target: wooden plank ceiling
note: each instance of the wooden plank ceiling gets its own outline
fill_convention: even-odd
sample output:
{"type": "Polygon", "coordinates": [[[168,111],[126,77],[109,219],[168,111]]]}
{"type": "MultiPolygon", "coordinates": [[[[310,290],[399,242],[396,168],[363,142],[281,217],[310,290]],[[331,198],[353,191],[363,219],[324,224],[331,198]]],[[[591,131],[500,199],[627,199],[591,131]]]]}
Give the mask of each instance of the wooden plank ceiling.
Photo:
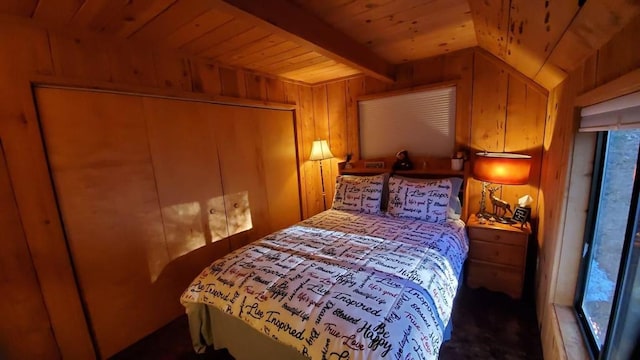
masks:
{"type": "Polygon", "coordinates": [[[566,77],[567,72],[573,70],[618,32],[630,21],[640,13],[640,1],[636,0],[477,0],[469,0],[479,46],[485,49],[548,89],[552,89],[566,77]]]}
{"type": "Polygon", "coordinates": [[[547,88],[552,88],[574,67],[604,43],[639,12],[638,0],[387,0],[78,0],[1,0],[0,13],[28,17],[49,27],[69,29],[73,31],[98,33],[174,49],[190,55],[214,60],[224,64],[312,84],[363,74],[387,81],[394,81],[394,65],[479,45],[547,88]]]}

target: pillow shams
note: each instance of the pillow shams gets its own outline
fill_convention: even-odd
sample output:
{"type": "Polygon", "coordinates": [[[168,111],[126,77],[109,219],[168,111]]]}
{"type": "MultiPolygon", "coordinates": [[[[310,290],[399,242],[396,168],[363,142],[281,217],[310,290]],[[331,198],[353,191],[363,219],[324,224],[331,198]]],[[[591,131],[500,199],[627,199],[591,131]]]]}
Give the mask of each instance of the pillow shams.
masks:
{"type": "Polygon", "coordinates": [[[357,211],[372,214],[376,214],[380,212],[380,207],[385,176],[384,174],[373,176],[352,176],[344,175],[336,177],[336,185],[332,209],[341,210],[357,211]]]}
{"type": "MultiPolygon", "coordinates": [[[[445,179],[451,180],[451,187],[452,185],[449,201],[449,207],[453,212],[454,214],[461,215],[461,202],[459,196],[460,190],[462,186],[463,182],[463,178],[457,177],[450,177],[445,179]]],[[[412,182],[430,182],[437,181],[443,179],[429,179],[415,178],[399,176],[393,176],[395,177],[412,182]]],[[[383,194],[383,201],[385,200],[385,196],[383,194]]],[[[385,202],[383,205],[387,205],[385,202]]]]}
{"type": "Polygon", "coordinates": [[[413,182],[398,178],[392,177],[389,180],[389,199],[387,211],[392,216],[412,218],[435,223],[442,223],[446,221],[447,217],[447,211],[449,207],[449,199],[451,195],[452,185],[449,179],[434,180],[422,182],[413,182]]]}

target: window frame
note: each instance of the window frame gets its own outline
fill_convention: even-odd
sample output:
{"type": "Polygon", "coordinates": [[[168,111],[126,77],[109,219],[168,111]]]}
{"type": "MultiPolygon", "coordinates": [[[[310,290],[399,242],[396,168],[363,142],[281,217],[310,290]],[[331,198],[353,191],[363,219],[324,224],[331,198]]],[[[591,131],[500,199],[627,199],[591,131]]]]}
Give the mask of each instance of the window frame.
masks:
{"type": "Polygon", "coordinates": [[[599,353],[597,342],[591,330],[581,305],[584,299],[587,276],[589,272],[591,265],[593,245],[593,240],[596,228],[597,204],[599,203],[601,191],[600,185],[602,181],[604,169],[605,156],[604,152],[606,148],[608,137],[606,132],[599,132],[597,135],[594,159],[593,173],[589,195],[590,199],[588,205],[588,209],[582,249],[583,253],[581,257],[574,302],[574,307],[583,337],[587,340],[587,347],[592,357],[597,357],[599,353]],[[589,246],[588,247],[585,253],[585,246],[589,246]]]}
{"type": "Polygon", "coordinates": [[[629,299],[623,298],[623,293],[626,289],[629,276],[630,263],[633,252],[633,245],[637,228],[637,217],[640,211],[640,147],[638,151],[638,157],[636,161],[635,179],[633,183],[628,218],[626,226],[620,261],[620,266],[616,280],[612,303],[611,311],[603,344],[600,350],[582,305],[585,297],[585,290],[593,258],[593,245],[598,213],[598,207],[602,190],[602,181],[604,176],[607,146],[610,131],[606,130],[597,132],[593,169],[584,236],[581,259],[579,269],[574,300],[574,311],[578,320],[580,330],[587,344],[587,348],[592,358],[599,359],[609,357],[613,348],[612,343],[618,335],[619,327],[623,322],[618,314],[619,310],[626,306],[623,302],[628,303],[629,299]]]}

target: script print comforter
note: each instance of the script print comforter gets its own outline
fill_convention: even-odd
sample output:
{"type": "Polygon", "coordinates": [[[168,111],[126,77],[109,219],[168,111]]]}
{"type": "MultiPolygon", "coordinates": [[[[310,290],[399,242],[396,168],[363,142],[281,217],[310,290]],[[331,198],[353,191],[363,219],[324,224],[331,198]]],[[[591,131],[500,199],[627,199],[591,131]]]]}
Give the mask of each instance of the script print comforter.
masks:
{"type": "Polygon", "coordinates": [[[436,224],[413,220],[329,210],[300,223],[267,236],[216,261],[202,271],[182,295],[181,301],[186,307],[188,303],[202,303],[214,306],[243,320],[257,330],[279,341],[294,347],[305,356],[312,359],[436,359],[443,339],[443,331],[449,321],[460,272],[468,250],[468,243],[463,223],[459,221],[436,224]]]}

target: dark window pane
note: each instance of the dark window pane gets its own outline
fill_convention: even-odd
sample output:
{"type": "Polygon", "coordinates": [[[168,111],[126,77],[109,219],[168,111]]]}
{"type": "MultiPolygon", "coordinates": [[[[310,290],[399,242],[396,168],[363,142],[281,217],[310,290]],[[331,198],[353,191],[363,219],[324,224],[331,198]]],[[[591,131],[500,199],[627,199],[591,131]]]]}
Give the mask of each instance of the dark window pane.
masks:
{"type": "Polygon", "coordinates": [[[634,234],[632,241],[626,277],[621,297],[621,304],[617,315],[619,323],[613,335],[610,359],[617,360],[636,359],[640,359],[640,268],[639,264],[640,258],[640,211],[636,211],[634,234]]]}
{"type": "Polygon", "coordinates": [[[604,343],[608,328],[616,283],[620,266],[622,250],[624,243],[635,173],[635,169],[640,141],[640,130],[622,130],[609,132],[603,175],[593,241],[591,245],[592,256],[586,281],[582,303],[582,308],[589,326],[600,349],[604,343]]]}

